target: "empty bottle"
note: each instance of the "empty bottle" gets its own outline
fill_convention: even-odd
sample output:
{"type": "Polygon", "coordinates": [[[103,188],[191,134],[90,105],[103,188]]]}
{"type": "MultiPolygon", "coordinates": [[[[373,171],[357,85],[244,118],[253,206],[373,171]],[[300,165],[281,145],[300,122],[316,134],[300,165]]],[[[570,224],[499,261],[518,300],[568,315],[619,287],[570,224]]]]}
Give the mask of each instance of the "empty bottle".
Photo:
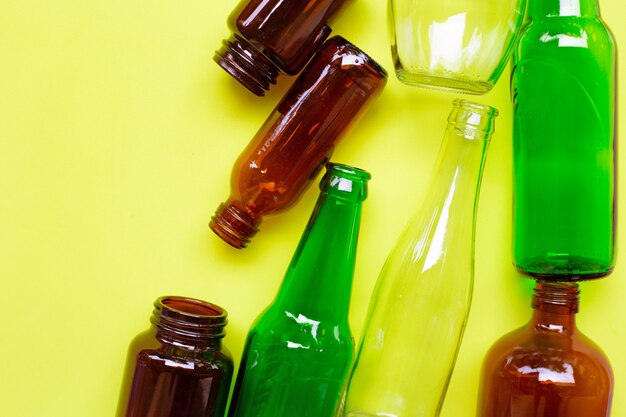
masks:
{"type": "Polygon", "coordinates": [[[227,318],[227,312],[220,307],[200,300],[182,297],[168,296],[158,298],[154,303],[153,315],[151,319],[153,326],[149,331],[137,336],[130,346],[126,370],[126,382],[128,386],[123,387],[117,417],[224,417],[233,370],[233,364],[230,354],[222,345],[227,318]]]}
{"type": "Polygon", "coordinates": [[[514,108],[513,157],[514,166],[513,243],[514,265],[522,274],[542,280],[571,281],[602,277],[610,273],[615,263],[616,169],[615,89],[616,85],[616,61],[614,40],[609,30],[599,17],[597,0],[530,0],[528,10],[528,22],[522,32],[519,44],[514,53],[514,68],[512,78],[512,96],[514,108]]]}
{"type": "Polygon", "coordinates": [[[534,310],[532,319],[527,325],[504,336],[493,345],[484,359],[477,417],[609,417],[613,388],[613,378],[610,364],[599,348],[576,328],[575,319],[579,302],[579,292],[576,284],[538,282],[535,288],[532,306],[534,310]]]}
{"type": "Polygon", "coordinates": [[[301,71],[305,65],[319,48],[332,31],[328,23],[342,8],[347,0],[242,0],[228,18],[228,26],[234,33],[228,40],[224,40],[222,48],[216,52],[214,59],[219,65],[238,81],[256,95],[263,96],[274,82],[281,71],[293,76],[301,71]]]}
{"type": "Polygon", "coordinates": [[[362,203],[368,193],[366,184],[370,177],[367,172],[346,165],[328,164],[326,174],[320,184],[321,193],[274,302],[257,318],[248,335],[229,412],[229,417],[331,417],[338,402],[342,386],[352,361],[354,346],[348,323],[348,313],[362,203]]]}
{"type": "Polygon", "coordinates": [[[491,107],[456,99],[448,124],[435,169],[424,202],[390,254],[380,275],[373,293],[355,365],[350,378],[344,405],[337,415],[355,417],[380,416],[409,417],[433,417],[438,415],[458,352],[469,309],[473,282],[474,228],[479,186],[497,111],[491,107]]]}
{"type": "Polygon", "coordinates": [[[355,119],[380,92],[386,81],[386,73],[378,64],[356,47],[344,39],[336,36],[327,41],[322,49],[299,76],[294,84],[235,163],[231,177],[231,196],[219,207],[210,223],[211,229],[226,242],[237,248],[243,248],[258,231],[258,226],[264,216],[282,211],[294,204],[329,159],[336,143],[355,119]]]}

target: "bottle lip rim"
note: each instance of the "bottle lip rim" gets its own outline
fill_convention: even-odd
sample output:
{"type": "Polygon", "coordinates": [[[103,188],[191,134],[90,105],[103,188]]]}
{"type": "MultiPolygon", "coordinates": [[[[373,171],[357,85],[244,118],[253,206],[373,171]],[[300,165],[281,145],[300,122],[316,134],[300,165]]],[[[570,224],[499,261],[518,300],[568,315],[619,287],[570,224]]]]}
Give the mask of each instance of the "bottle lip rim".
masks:
{"type": "Polygon", "coordinates": [[[227,313],[225,309],[215,304],[198,299],[189,297],[168,295],[159,297],[155,300],[154,305],[155,309],[163,316],[174,317],[178,319],[183,319],[187,318],[193,320],[209,320],[213,322],[224,321],[227,317],[227,313]]]}
{"type": "Polygon", "coordinates": [[[479,112],[483,113],[487,113],[487,115],[493,118],[499,116],[499,111],[495,107],[488,105],[472,101],[465,99],[455,99],[453,102],[453,106],[465,109],[479,112]]]}
{"type": "Polygon", "coordinates": [[[367,171],[360,168],[344,164],[332,162],[328,162],[326,165],[327,172],[330,176],[339,173],[342,178],[357,179],[355,180],[367,181],[371,179],[371,174],[367,171]]]}

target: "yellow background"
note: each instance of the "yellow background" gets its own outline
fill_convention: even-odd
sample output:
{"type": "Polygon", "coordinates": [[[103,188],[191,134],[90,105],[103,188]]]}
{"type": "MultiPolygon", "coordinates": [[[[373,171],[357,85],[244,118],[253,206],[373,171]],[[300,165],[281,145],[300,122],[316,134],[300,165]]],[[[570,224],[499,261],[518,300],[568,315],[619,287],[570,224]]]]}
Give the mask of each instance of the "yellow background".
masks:
{"type": "MultiPolygon", "coordinates": [[[[225,21],[236,1],[59,0],[55,1],[2,0],[0,11],[0,343],[0,414],[9,417],[108,417],[114,414],[128,342],[148,326],[154,298],[167,294],[194,296],[224,306],[230,314],[226,343],[238,362],[247,330],[255,316],[272,300],[317,197],[316,185],[288,213],[266,220],[249,248],[240,252],[227,246],[208,230],[207,221],[220,202],[228,198],[231,164],[275,106],[292,80],[284,77],[266,98],[258,98],[245,91],[212,61],[213,52],[229,34],[225,21]]],[[[383,0],[359,0],[349,7],[333,29],[369,53],[391,73],[385,92],[338,147],[332,159],[371,171],[370,198],[365,201],[350,320],[357,340],[373,284],[384,261],[404,225],[420,201],[442,137],[452,100],[459,95],[404,86],[393,76],[383,0]]],[[[525,323],[530,315],[531,282],[519,278],[511,265],[511,116],[507,70],[491,94],[472,98],[500,110],[484,177],[478,216],[474,300],[465,336],[441,417],[474,416],[480,363],[488,347],[501,335],[525,323]]],[[[604,349],[615,371],[614,417],[626,417],[626,333],[624,253],[619,254],[617,267],[610,278],[583,284],[579,328],[604,349]]],[[[604,0],[601,9],[619,44],[626,48],[626,7],[620,0],[604,0]]],[[[621,65],[620,95],[623,99],[626,75],[621,65]]],[[[618,234],[625,237],[623,204],[618,234]]],[[[427,376],[416,375],[415,384],[427,383],[427,376]]],[[[618,118],[626,122],[623,105],[618,118]]],[[[626,195],[623,180],[618,194],[626,195]]]]}

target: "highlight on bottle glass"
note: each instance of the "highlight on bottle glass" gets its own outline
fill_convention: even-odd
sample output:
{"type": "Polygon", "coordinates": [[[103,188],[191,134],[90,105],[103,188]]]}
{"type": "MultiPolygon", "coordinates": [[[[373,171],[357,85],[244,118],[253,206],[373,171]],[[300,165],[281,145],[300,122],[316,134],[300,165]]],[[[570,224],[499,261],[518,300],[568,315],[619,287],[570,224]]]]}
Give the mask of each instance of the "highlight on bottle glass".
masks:
{"type": "Polygon", "coordinates": [[[526,0],[389,0],[388,17],[392,53],[396,74],[399,80],[408,85],[436,88],[471,94],[483,94],[489,91],[495,84],[507,63],[523,20],[526,0]]]}

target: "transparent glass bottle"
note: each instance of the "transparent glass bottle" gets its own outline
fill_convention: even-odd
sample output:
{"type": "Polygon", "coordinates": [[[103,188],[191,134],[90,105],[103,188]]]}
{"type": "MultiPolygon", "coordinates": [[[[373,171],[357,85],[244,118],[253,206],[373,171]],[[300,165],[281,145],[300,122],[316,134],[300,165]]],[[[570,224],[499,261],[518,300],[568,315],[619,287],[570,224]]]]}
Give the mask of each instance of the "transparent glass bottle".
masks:
{"type": "Polygon", "coordinates": [[[534,310],[532,318],[527,325],[504,336],[493,345],[484,359],[478,405],[477,417],[609,417],[613,388],[613,376],[609,362],[600,349],[576,328],[575,319],[579,302],[579,293],[577,284],[538,282],[535,288],[532,306],[534,310]]]}
{"type": "Polygon", "coordinates": [[[347,0],[241,0],[228,19],[228,25],[233,34],[214,55],[215,62],[249,90],[260,97],[276,82],[276,77],[282,72],[292,75],[298,74],[331,33],[330,21],[343,7],[347,0]]]}
{"type": "Polygon", "coordinates": [[[457,99],[448,120],[448,124],[435,169],[424,202],[390,254],[380,275],[373,293],[355,365],[350,378],[343,408],[338,414],[352,417],[363,416],[426,417],[438,415],[457,354],[469,310],[473,281],[474,237],[474,223],[481,177],[497,111],[491,107],[457,99]]]}
{"type": "Polygon", "coordinates": [[[391,47],[397,78],[405,84],[437,88],[471,94],[483,94],[491,89],[501,74],[509,59],[518,31],[522,24],[526,0],[389,0],[388,15],[391,40],[391,47]]]}
{"type": "Polygon", "coordinates": [[[227,322],[227,313],[223,308],[207,302],[185,297],[167,296],[158,298],[154,303],[151,329],[139,335],[132,341],[129,349],[125,376],[118,406],[117,417],[224,417],[233,372],[233,363],[230,354],[221,342],[227,322]]]}
{"type": "Polygon", "coordinates": [[[614,40],[609,30],[599,17],[597,0],[534,0],[529,3],[528,20],[514,54],[514,68],[511,80],[511,91],[514,111],[513,134],[514,197],[513,212],[513,261],[516,268],[524,275],[543,280],[574,281],[601,277],[611,273],[615,263],[616,179],[616,60],[614,40]]]}
{"type": "Polygon", "coordinates": [[[256,320],[248,335],[228,415],[232,417],[327,417],[332,415],[338,403],[342,386],[352,363],[354,347],[348,323],[348,314],[362,204],[367,195],[367,182],[371,176],[366,172],[346,165],[328,164],[326,174],[320,184],[321,193],[315,208],[294,255],[275,300],[256,320]]]}
{"type": "Polygon", "coordinates": [[[345,39],[335,36],[328,40],[303,71],[247,147],[239,156],[233,167],[231,177],[231,193],[227,201],[221,204],[210,222],[211,229],[226,242],[235,248],[244,248],[256,233],[263,218],[283,211],[293,205],[316,177],[318,172],[330,158],[338,141],[350,126],[384,88],[387,74],[374,60],[345,39]]]}

